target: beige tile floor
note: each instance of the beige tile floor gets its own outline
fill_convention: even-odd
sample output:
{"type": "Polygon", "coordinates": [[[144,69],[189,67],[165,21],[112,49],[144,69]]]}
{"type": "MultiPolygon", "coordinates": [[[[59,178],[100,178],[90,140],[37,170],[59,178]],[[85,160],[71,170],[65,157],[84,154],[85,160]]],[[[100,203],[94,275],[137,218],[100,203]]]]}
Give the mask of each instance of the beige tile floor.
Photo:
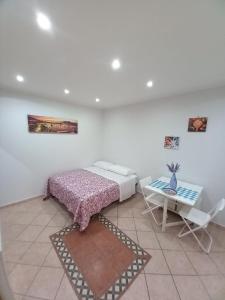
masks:
{"type": "MultiPolygon", "coordinates": [[[[147,250],[151,254],[152,259],[123,296],[121,300],[174,300],[178,299],[185,300],[203,300],[207,299],[220,300],[225,300],[225,230],[213,224],[209,226],[214,238],[214,243],[212,251],[209,256],[203,253],[191,236],[179,240],[176,236],[181,227],[170,227],[166,233],[162,233],[160,227],[156,226],[150,215],[141,216],[144,207],[144,203],[140,193],[135,196],[121,204],[117,203],[104,210],[104,214],[115,224],[119,226],[128,236],[147,250]]],[[[4,208],[0,210],[1,228],[3,237],[4,259],[10,282],[16,299],[25,300],[48,300],[76,300],[77,298],[65,274],[49,240],[49,235],[72,223],[72,219],[65,209],[53,199],[43,202],[40,197],[32,200],[4,208]]],[[[174,220],[178,217],[170,213],[169,220],[174,220]]],[[[158,218],[161,218],[162,211],[158,211],[158,218]]]]}

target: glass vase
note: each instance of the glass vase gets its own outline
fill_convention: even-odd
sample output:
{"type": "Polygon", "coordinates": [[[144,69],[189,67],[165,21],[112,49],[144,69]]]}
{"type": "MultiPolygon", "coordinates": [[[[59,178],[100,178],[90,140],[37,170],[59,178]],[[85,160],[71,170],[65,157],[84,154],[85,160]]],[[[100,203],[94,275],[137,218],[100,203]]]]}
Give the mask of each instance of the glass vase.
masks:
{"type": "Polygon", "coordinates": [[[177,186],[177,182],[176,173],[173,173],[171,178],[170,181],[170,188],[174,190],[176,190],[177,186]]]}

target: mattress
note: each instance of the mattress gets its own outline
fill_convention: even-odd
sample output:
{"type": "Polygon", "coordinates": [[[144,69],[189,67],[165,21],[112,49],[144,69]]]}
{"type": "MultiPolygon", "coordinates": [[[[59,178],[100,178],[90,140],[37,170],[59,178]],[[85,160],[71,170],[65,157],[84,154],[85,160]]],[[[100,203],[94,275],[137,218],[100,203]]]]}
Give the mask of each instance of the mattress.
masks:
{"type": "Polygon", "coordinates": [[[96,174],[106,178],[115,182],[119,185],[120,189],[120,201],[122,201],[129,198],[130,197],[136,192],[136,184],[138,180],[137,175],[132,175],[126,176],[120,175],[116,173],[106,170],[96,167],[92,166],[84,169],[96,174]]]}

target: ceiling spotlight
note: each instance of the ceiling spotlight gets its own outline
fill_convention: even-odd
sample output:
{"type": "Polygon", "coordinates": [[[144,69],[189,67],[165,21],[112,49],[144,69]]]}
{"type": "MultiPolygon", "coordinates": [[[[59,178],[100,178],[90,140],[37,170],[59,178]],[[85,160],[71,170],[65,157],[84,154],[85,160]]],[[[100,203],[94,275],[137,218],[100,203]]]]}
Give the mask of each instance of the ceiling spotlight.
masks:
{"type": "Polygon", "coordinates": [[[16,80],[19,82],[24,82],[24,77],[23,76],[18,74],[16,77],[16,80]]]}
{"type": "Polygon", "coordinates": [[[151,80],[147,82],[146,85],[148,87],[153,87],[153,80],[152,82],[151,80]]]}
{"type": "Polygon", "coordinates": [[[70,94],[70,91],[68,89],[64,89],[64,93],[66,94],[70,94]]]}
{"type": "Polygon", "coordinates": [[[44,30],[49,31],[51,28],[51,23],[48,17],[44,14],[40,12],[39,11],[36,15],[36,20],[38,24],[39,27],[44,30]]]}
{"type": "Polygon", "coordinates": [[[100,99],[98,98],[95,99],[96,102],[100,102],[100,99]]]}
{"type": "Polygon", "coordinates": [[[116,70],[120,69],[121,65],[121,63],[119,59],[114,59],[112,62],[111,67],[112,65],[112,69],[116,70]]]}

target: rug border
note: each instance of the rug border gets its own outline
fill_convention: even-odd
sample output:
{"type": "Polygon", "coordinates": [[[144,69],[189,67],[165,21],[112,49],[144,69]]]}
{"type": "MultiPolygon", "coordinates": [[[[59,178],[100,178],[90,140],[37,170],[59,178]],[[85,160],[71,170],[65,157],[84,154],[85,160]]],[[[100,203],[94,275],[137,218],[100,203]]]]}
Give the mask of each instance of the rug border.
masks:
{"type": "MultiPolygon", "coordinates": [[[[139,255],[130,247],[135,245],[137,250],[141,251],[145,254],[142,260],[142,264],[140,268],[136,272],[136,274],[132,276],[131,280],[126,284],[124,289],[120,292],[119,296],[112,293],[111,300],[119,300],[122,296],[128,289],[138,276],[150,260],[152,256],[139,245],[134,241],[117,226],[106,217],[100,213],[93,216],[90,221],[97,217],[98,221],[102,224],[109,230],[123,243],[137,255],[139,255]],[[131,245],[127,245],[118,235],[118,234],[125,237],[125,240],[131,241],[131,245]]],[[[105,293],[100,298],[96,298],[92,290],[88,286],[85,278],[82,273],[76,265],[76,262],[71,258],[77,270],[83,279],[89,290],[92,294],[85,297],[79,293],[78,289],[75,284],[72,280],[67,268],[66,268],[65,264],[62,260],[62,258],[58,252],[57,246],[55,244],[54,239],[55,235],[59,237],[67,234],[73,230],[80,227],[78,223],[74,223],[70,225],[49,236],[50,239],[56,253],[64,270],[66,275],[69,280],[72,287],[75,293],[79,300],[87,299],[87,300],[91,299],[96,300],[96,299],[103,300],[108,300],[107,296],[110,290],[114,288],[119,280],[120,281],[124,273],[127,273],[134,264],[138,257],[136,257],[128,267],[105,293]]]]}

